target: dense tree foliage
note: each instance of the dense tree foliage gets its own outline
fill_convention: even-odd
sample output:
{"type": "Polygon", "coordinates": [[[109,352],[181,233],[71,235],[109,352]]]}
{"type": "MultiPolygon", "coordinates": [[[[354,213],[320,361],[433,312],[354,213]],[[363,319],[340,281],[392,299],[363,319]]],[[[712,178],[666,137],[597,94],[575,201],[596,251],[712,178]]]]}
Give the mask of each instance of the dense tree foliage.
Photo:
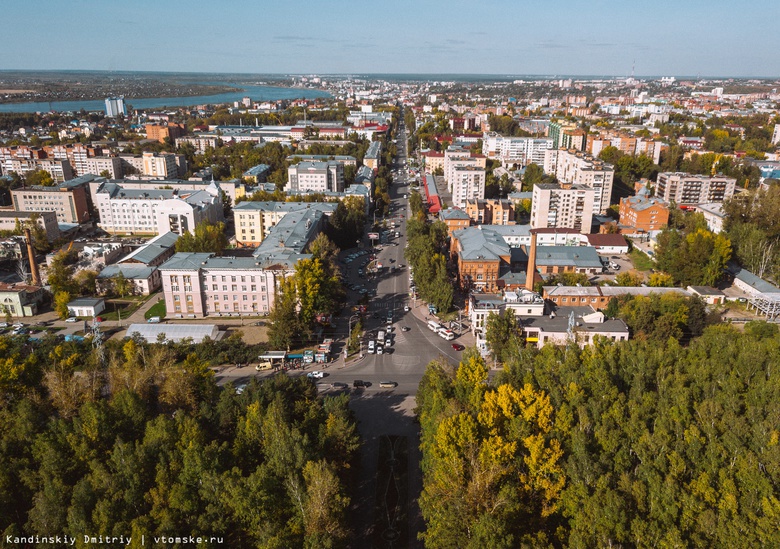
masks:
{"type": "Polygon", "coordinates": [[[427,223],[424,214],[420,213],[415,217],[408,220],[406,229],[407,245],[405,256],[413,270],[418,293],[421,299],[435,306],[440,312],[447,312],[452,305],[454,293],[447,270],[447,261],[443,251],[447,236],[447,226],[442,222],[427,223]]]}
{"type": "MultiPolygon", "coordinates": [[[[516,354],[496,383],[509,383],[516,391],[531,385],[533,391],[545,391],[555,412],[554,426],[547,436],[560,442],[566,483],[554,514],[546,519],[545,540],[556,545],[579,547],[621,547],[700,546],[767,547],[780,545],[780,529],[776,528],[780,510],[780,451],[778,429],[780,414],[776,397],[780,381],[775,367],[780,361],[780,341],[776,327],[757,322],[742,333],[725,324],[708,328],[686,348],[671,339],[662,342],[637,340],[618,344],[603,342],[584,349],[547,347],[539,351],[530,347],[516,354]]],[[[530,520],[518,527],[531,535],[538,523],[530,520]]],[[[438,410],[448,410],[448,399],[438,399],[438,410]]],[[[423,423],[423,439],[428,441],[430,424],[423,423]]],[[[539,537],[529,546],[543,546],[539,537]]],[[[468,545],[464,535],[460,546],[468,545]]]]}
{"type": "Polygon", "coordinates": [[[725,268],[732,255],[731,243],[727,237],[722,234],[715,234],[708,230],[701,214],[697,214],[675,211],[670,217],[669,226],[662,231],[657,238],[656,261],[659,269],[670,275],[675,284],[684,286],[693,285],[704,285],[715,286],[725,275],[725,268]]]}
{"type": "Polygon", "coordinates": [[[634,195],[634,183],[643,178],[654,181],[660,169],[658,165],[654,164],[651,158],[645,155],[629,155],[612,146],[607,146],[600,152],[599,158],[613,165],[615,169],[614,176],[612,203],[618,202],[620,197],[634,195]]]}
{"type": "Polygon", "coordinates": [[[724,211],[726,215],[726,231],[732,242],[735,257],[742,266],[762,278],[767,277],[777,281],[780,277],[780,185],[772,185],[768,189],[741,193],[724,203],[724,211]]]}
{"type": "Polygon", "coordinates": [[[349,536],[346,515],[349,499],[344,488],[360,441],[345,397],[319,399],[314,385],[305,378],[292,379],[280,374],[261,383],[254,381],[238,396],[230,385],[220,391],[201,356],[192,352],[179,361],[177,346],[149,345],[128,339],[119,347],[110,345],[107,371],[94,370],[93,355],[75,344],[42,343],[49,356],[44,358],[42,350],[32,352],[16,339],[0,338],[3,405],[0,410],[0,529],[5,535],[70,535],[82,540],[84,534],[147,536],[193,534],[222,540],[201,544],[206,547],[344,547],[349,536]]]}
{"type": "Polygon", "coordinates": [[[220,257],[229,243],[225,230],[225,226],[223,222],[217,222],[215,225],[207,221],[198,224],[192,232],[186,232],[180,236],[175,245],[176,251],[181,252],[213,253],[220,257]]]}
{"type": "Polygon", "coordinates": [[[435,362],[429,364],[417,395],[418,411],[422,430],[421,442],[424,485],[419,504],[427,526],[421,536],[429,548],[451,547],[476,548],[493,547],[519,547],[523,541],[529,542],[552,526],[549,518],[556,515],[565,483],[561,444],[551,433],[556,420],[548,395],[528,384],[513,386],[509,384],[489,386],[487,368],[476,352],[466,352],[456,372],[445,363],[435,362]]]}

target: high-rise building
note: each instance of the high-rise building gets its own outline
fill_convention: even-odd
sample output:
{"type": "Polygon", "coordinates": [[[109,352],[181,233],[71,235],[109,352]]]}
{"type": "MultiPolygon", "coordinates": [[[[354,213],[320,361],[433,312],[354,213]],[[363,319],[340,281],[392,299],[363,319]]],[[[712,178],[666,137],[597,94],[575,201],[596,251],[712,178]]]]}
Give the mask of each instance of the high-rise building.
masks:
{"type": "Polygon", "coordinates": [[[542,183],[534,185],[531,215],[531,227],[535,229],[546,228],[559,228],[574,229],[584,234],[590,233],[594,211],[594,201],[597,191],[585,185],[575,184],[542,183]]]}
{"type": "Polygon", "coordinates": [[[590,187],[596,191],[593,203],[593,214],[605,214],[610,205],[614,174],[614,167],[611,165],[580,151],[559,149],[546,151],[545,164],[544,169],[546,173],[554,174],[561,183],[583,185],[590,187]]]}
{"type": "Polygon", "coordinates": [[[125,116],[126,114],[126,110],[123,95],[118,97],[110,97],[105,99],[105,106],[106,116],[110,118],[115,118],[120,115],[125,116]]]}
{"type": "Polygon", "coordinates": [[[655,195],[668,203],[673,201],[679,205],[686,204],[720,203],[732,197],[735,189],[736,179],[720,175],[711,177],[703,175],[678,172],[663,172],[658,174],[655,195]]]}
{"type": "Polygon", "coordinates": [[[485,170],[476,166],[455,166],[452,171],[452,178],[450,182],[453,204],[456,207],[465,208],[468,200],[484,199],[485,194],[486,172],[485,170]]]}

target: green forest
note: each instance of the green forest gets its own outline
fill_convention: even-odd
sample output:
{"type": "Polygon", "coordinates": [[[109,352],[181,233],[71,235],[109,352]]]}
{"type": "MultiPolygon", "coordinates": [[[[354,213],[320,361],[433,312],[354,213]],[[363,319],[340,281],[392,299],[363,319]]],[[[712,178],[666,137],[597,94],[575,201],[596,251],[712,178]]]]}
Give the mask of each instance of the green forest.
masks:
{"type": "Polygon", "coordinates": [[[424,488],[420,504],[427,528],[421,536],[427,548],[606,547],[780,547],[780,404],[776,396],[780,393],[780,341],[777,326],[755,321],[741,331],[729,325],[711,326],[684,348],[672,337],[666,341],[638,340],[615,344],[603,341],[589,348],[567,347],[524,348],[509,354],[503,371],[489,382],[487,368],[477,353],[466,353],[457,369],[439,361],[429,364],[417,400],[422,432],[424,488]]]}
{"type": "MultiPolygon", "coordinates": [[[[84,534],[133,537],[132,547],[140,547],[142,533],[148,546],[154,536],[196,535],[210,540],[201,547],[343,547],[351,534],[346,512],[350,502],[347,490],[360,441],[345,395],[321,398],[311,380],[277,375],[261,383],[254,380],[242,391],[217,387],[205,356],[162,344],[147,345],[131,339],[106,349],[108,369],[100,369],[88,344],[44,342],[32,346],[22,338],[0,338],[0,381],[3,399],[0,408],[0,532],[5,536],[66,535],[77,538],[76,547],[84,547],[84,534]]],[[[37,547],[62,547],[54,542],[37,547]]]]}

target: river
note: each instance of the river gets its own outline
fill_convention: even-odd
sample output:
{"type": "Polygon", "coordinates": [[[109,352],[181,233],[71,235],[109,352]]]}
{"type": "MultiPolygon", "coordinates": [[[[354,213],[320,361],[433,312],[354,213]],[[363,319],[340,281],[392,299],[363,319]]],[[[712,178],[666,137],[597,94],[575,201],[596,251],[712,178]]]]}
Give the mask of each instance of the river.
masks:
{"type": "MultiPolygon", "coordinates": [[[[165,107],[177,107],[207,104],[215,104],[232,103],[248,96],[254,101],[261,101],[285,99],[329,97],[328,93],[320,90],[254,85],[229,82],[210,82],[209,84],[235,86],[241,90],[213,95],[198,96],[125,99],[125,103],[131,105],[133,109],[151,109],[165,107]]],[[[105,111],[105,102],[101,100],[80,100],[73,101],[33,102],[0,104],[0,112],[12,112],[16,113],[29,112],[77,112],[83,109],[87,111],[105,111]]]]}

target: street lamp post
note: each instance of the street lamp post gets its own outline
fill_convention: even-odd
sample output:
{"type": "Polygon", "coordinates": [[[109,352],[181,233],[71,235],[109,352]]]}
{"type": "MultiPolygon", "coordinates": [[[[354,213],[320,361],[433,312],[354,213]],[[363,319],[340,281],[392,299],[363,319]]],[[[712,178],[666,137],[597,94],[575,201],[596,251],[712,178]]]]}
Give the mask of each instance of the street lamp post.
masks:
{"type": "Polygon", "coordinates": [[[462,312],[462,308],[458,306],[453,304],[453,305],[458,311],[458,335],[461,335],[462,328],[461,319],[462,312]]]}

